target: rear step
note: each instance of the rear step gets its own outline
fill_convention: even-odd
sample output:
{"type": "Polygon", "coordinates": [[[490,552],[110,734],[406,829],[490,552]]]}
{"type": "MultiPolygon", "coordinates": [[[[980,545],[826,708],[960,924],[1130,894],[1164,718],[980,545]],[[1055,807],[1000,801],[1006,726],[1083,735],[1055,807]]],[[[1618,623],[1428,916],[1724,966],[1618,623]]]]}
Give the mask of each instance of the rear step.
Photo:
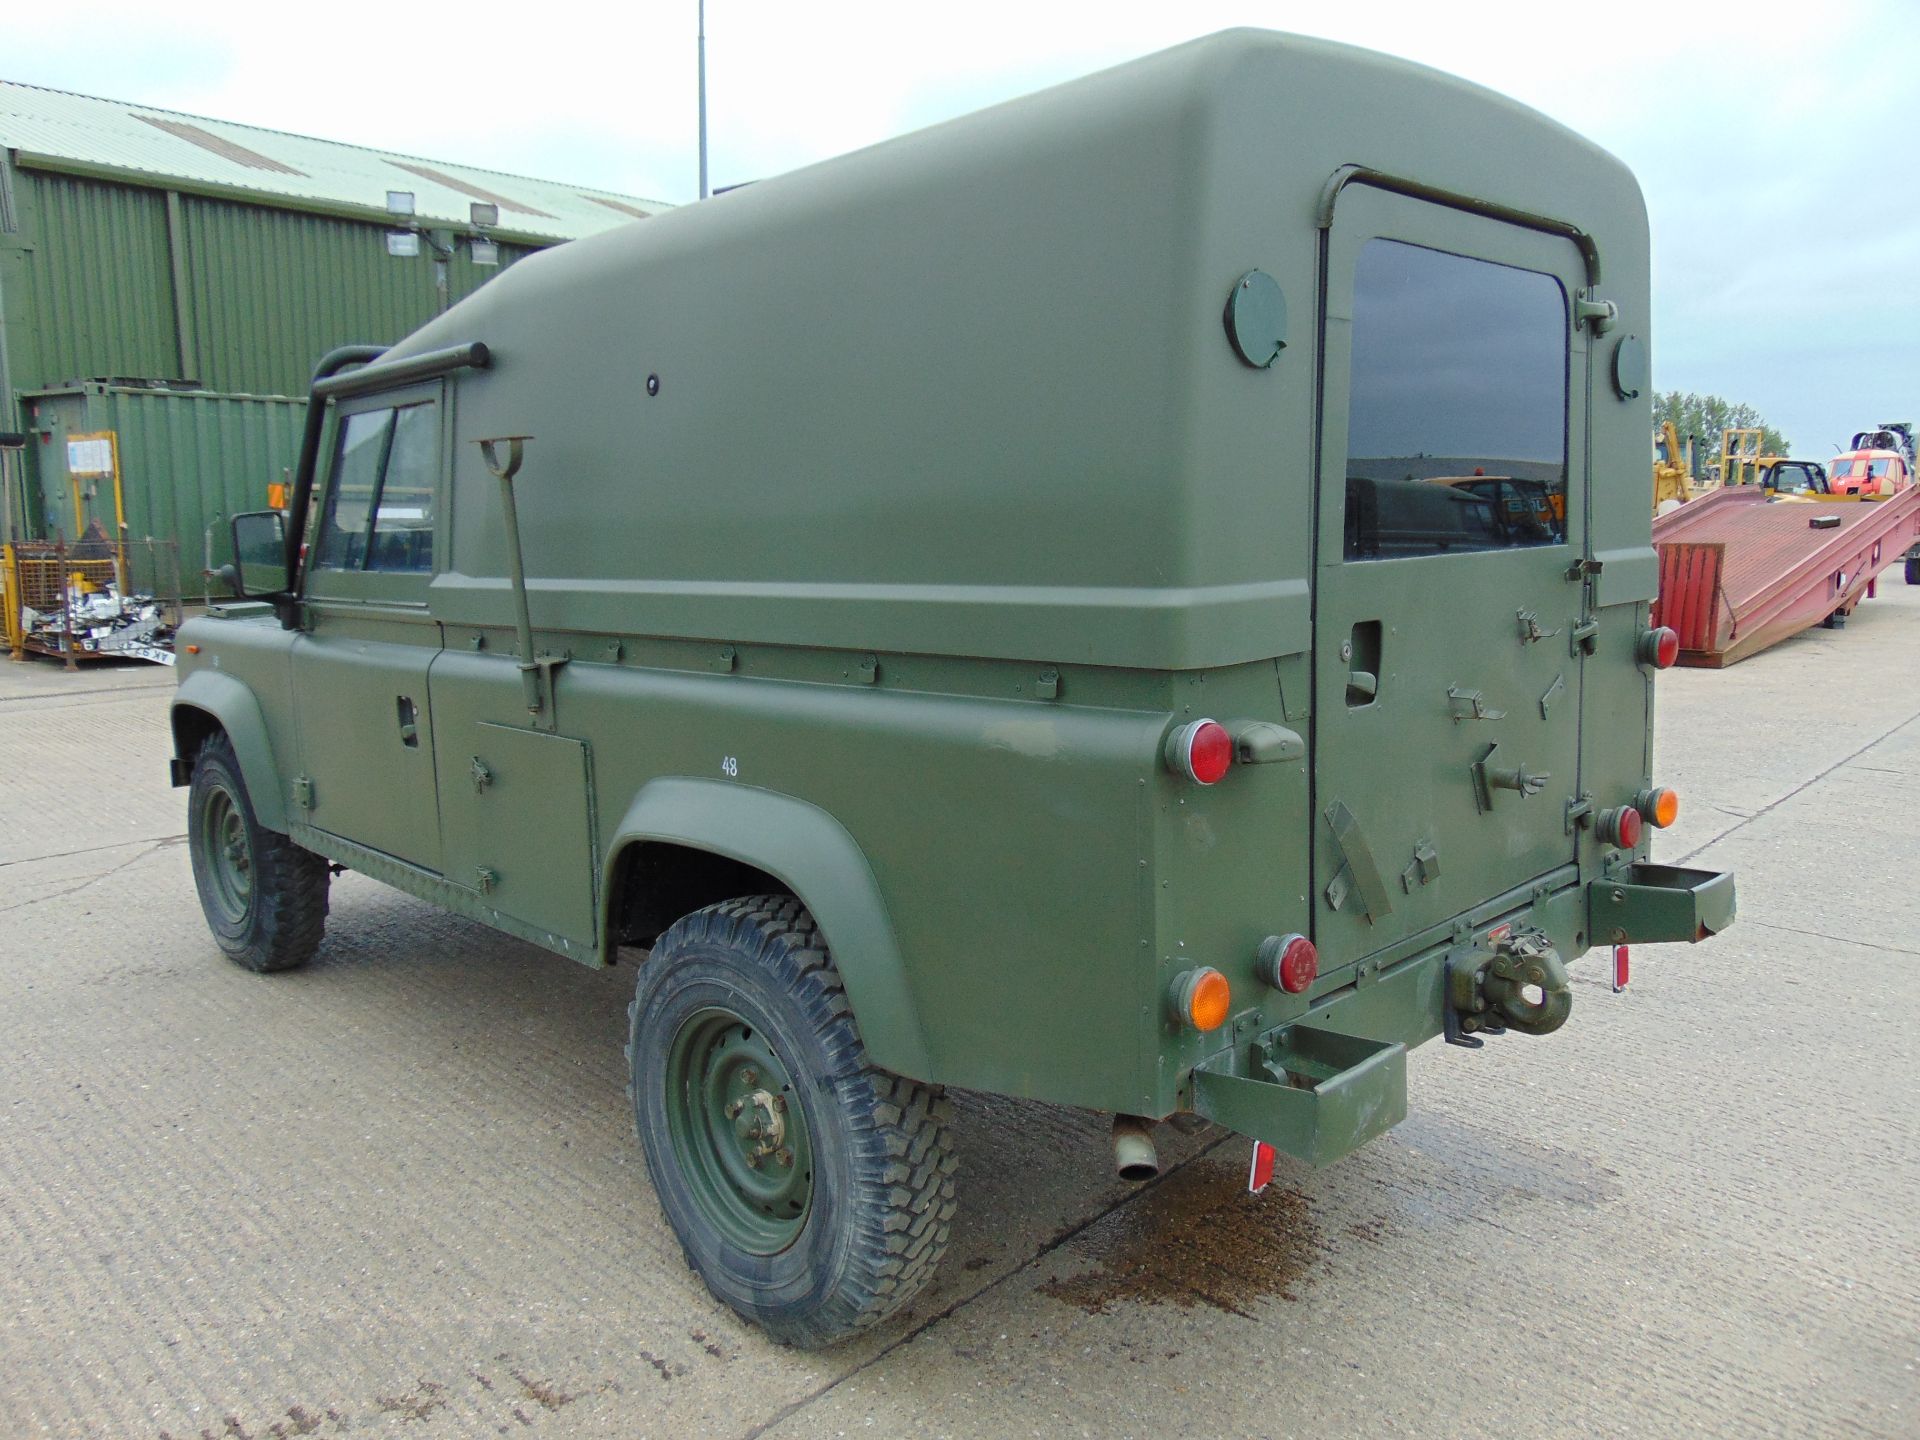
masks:
{"type": "Polygon", "coordinates": [[[1223,1052],[1194,1071],[1195,1109],[1210,1120],[1317,1166],[1331,1163],[1401,1122],[1407,1115],[1406,1047],[1302,1023],[1253,1043],[1252,1078],[1234,1075],[1234,1052],[1223,1052]]]}

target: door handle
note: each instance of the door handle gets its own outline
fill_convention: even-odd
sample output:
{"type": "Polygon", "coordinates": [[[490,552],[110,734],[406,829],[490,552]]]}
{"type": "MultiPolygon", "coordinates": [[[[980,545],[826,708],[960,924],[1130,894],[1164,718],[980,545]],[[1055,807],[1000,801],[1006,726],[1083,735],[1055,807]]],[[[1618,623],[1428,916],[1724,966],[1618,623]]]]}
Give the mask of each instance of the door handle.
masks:
{"type": "Polygon", "coordinates": [[[1378,695],[1378,679],[1374,673],[1363,670],[1350,671],[1347,682],[1347,703],[1351,706],[1363,705],[1371,702],[1378,695]]]}
{"type": "Polygon", "coordinates": [[[418,730],[416,706],[409,696],[397,696],[396,701],[396,710],[399,733],[403,745],[410,748],[418,748],[418,730]]]}

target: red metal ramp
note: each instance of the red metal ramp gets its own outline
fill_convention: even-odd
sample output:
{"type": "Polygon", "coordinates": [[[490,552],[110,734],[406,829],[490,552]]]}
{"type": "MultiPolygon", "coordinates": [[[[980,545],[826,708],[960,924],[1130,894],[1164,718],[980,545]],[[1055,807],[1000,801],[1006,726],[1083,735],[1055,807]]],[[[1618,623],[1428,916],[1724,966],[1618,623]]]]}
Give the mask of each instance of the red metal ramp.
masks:
{"type": "Polygon", "coordinates": [[[1920,488],[1911,488],[1883,501],[1832,500],[1812,503],[1772,499],[1758,487],[1732,487],[1709,494],[1653,521],[1653,540],[1660,557],[1660,591],[1654,619],[1680,634],[1682,664],[1716,667],[1730,665],[1807,628],[1835,612],[1851,612],[1883,569],[1899,560],[1920,535],[1920,488]]]}

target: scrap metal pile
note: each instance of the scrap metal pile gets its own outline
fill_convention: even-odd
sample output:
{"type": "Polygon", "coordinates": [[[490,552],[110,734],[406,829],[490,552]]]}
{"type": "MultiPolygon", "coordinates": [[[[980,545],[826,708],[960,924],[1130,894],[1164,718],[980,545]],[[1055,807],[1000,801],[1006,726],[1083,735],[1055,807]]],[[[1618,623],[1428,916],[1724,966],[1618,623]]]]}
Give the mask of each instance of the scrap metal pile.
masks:
{"type": "Polygon", "coordinates": [[[150,593],[136,592],[123,597],[115,583],[95,586],[74,574],[66,587],[64,613],[58,605],[50,612],[23,606],[20,616],[27,649],[63,658],[135,658],[167,665],[176,663],[173,649],[174,619],[170,608],[150,593]]]}

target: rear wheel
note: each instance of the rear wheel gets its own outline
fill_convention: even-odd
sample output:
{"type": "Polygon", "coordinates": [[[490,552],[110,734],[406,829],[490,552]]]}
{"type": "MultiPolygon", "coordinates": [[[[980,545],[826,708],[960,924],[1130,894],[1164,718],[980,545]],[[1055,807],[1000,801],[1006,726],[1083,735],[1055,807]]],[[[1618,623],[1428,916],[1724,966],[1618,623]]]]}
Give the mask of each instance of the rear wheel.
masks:
{"type": "Polygon", "coordinates": [[[1920,585],[1920,557],[1910,555],[1905,560],[1904,570],[1905,582],[1909,585],[1920,585]]]}
{"type": "Polygon", "coordinates": [[[948,1103],[937,1089],[892,1075],[870,1064],[830,954],[808,911],[790,897],[766,896],[724,902],[683,918],[662,936],[640,971],[628,1046],[637,1130],[661,1205],[691,1265],[717,1297],[785,1343],[813,1347],[842,1339],[890,1315],[925,1285],[945,1248],[955,1207],[948,1103]]]}
{"type": "Polygon", "coordinates": [[[230,741],[218,734],[203,744],[196,758],[189,795],[189,847],[196,886],[207,923],[222,951],[250,971],[269,972],[294,968],[310,958],[322,938],[330,877],[326,861],[258,823],[230,741]]]}

